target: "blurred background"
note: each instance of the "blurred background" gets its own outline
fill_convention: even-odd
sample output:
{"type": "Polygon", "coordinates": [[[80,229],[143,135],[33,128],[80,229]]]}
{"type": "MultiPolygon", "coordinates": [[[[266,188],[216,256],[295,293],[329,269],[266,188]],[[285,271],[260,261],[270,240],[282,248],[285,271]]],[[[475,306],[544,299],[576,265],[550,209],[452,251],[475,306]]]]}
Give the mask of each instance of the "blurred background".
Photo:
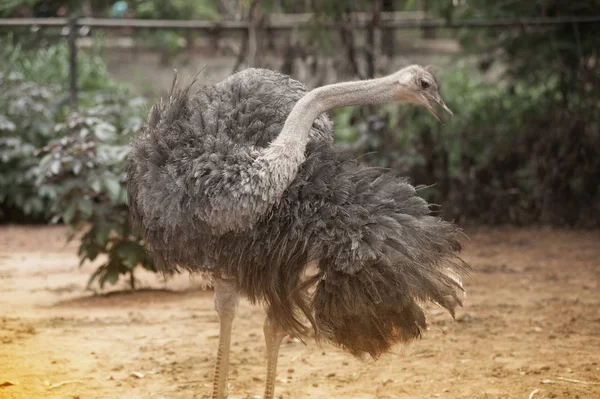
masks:
{"type": "MultiPolygon", "coordinates": [[[[210,85],[245,67],[266,67],[289,74],[311,88],[328,83],[386,75],[410,64],[434,65],[442,96],[456,115],[442,126],[422,106],[394,105],[336,109],[333,113],[335,141],[361,160],[410,178],[441,217],[458,222],[466,231],[462,257],[474,270],[464,283],[469,295],[454,321],[437,307],[427,307],[429,327],[422,339],[382,357],[377,363],[357,361],[338,349],[286,338],[280,353],[277,398],[413,399],[600,398],[600,366],[595,348],[600,348],[600,247],[600,0],[61,0],[0,0],[0,397],[8,399],[53,398],[209,398],[219,324],[210,291],[203,291],[203,279],[185,274],[164,279],[154,267],[128,217],[125,168],[129,142],[141,129],[151,106],[169,91],[176,68],[183,83],[197,76],[200,85],[210,85]]],[[[243,300],[233,329],[230,399],[261,398],[264,372],[263,310],[243,300]]]]}
{"type": "Polygon", "coordinates": [[[311,88],[333,82],[384,75],[412,63],[434,66],[442,87],[442,96],[456,115],[442,127],[423,108],[401,105],[338,109],[332,112],[337,143],[368,162],[410,177],[414,184],[428,186],[420,192],[430,201],[441,205],[441,215],[465,225],[498,224],[594,227],[600,220],[600,1],[581,0],[495,1],[479,0],[300,0],[176,0],[86,1],[10,0],[2,2],[0,29],[0,220],[5,223],[65,223],[82,241],[80,252],[82,261],[107,253],[108,257],[91,280],[115,282],[138,265],[153,268],[128,222],[124,183],[124,167],[128,141],[138,132],[151,105],[169,90],[175,68],[185,82],[199,73],[200,84],[210,84],[246,67],[266,67],[291,75],[311,88]]]}

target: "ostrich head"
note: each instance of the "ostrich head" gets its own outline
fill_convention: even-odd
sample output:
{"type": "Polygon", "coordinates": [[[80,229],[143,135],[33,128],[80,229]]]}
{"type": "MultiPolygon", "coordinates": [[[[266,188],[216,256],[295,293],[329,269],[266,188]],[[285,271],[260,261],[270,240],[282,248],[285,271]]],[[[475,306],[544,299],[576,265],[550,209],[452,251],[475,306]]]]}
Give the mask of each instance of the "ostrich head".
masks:
{"type": "Polygon", "coordinates": [[[321,87],[312,91],[301,100],[297,109],[297,115],[292,116],[291,120],[303,115],[307,122],[305,127],[309,128],[316,117],[321,113],[339,107],[400,102],[408,102],[421,104],[433,114],[439,122],[444,123],[432,104],[437,104],[452,116],[452,111],[446,106],[439,93],[439,86],[430,69],[415,65],[410,65],[390,75],[369,80],[339,83],[321,87]],[[315,108],[305,106],[312,103],[315,108]]]}
{"type": "Polygon", "coordinates": [[[432,72],[431,67],[422,67],[418,65],[412,65],[401,70],[390,76],[401,88],[396,91],[396,96],[395,101],[410,102],[420,104],[430,111],[440,123],[444,123],[431,103],[436,103],[445,111],[452,116],[453,112],[446,106],[439,93],[439,84],[432,72]]]}

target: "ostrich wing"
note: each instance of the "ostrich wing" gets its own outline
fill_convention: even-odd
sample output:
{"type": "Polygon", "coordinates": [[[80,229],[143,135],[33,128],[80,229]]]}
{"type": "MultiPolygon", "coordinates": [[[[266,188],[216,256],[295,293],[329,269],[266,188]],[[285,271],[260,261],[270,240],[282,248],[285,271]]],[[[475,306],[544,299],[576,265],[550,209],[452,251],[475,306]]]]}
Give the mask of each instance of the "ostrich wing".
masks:
{"type": "MultiPolygon", "coordinates": [[[[168,102],[154,106],[150,113],[149,122],[142,135],[134,141],[130,157],[129,182],[129,201],[135,217],[143,221],[144,229],[161,229],[167,241],[176,240],[182,229],[209,232],[218,236],[231,231],[247,231],[278,202],[285,187],[274,187],[272,183],[274,177],[266,173],[269,160],[262,159],[261,155],[270,142],[278,136],[294,104],[307,92],[303,85],[287,76],[271,71],[259,69],[249,69],[234,75],[215,85],[201,88],[196,94],[191,95],[189,86],[183,89],[173,88],[168,102]]],[[[332,143],[331,124],[324,114],[314,122],[310,135],[310,142],[332,143]]],[[[278,173],[297,173],[281,169],[278,173]]]]}

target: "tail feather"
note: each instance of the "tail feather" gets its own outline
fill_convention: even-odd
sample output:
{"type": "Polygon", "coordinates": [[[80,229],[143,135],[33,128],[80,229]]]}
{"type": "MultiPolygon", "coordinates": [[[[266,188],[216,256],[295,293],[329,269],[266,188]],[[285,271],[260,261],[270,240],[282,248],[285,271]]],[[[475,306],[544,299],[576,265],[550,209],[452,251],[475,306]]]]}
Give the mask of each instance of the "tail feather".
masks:
{"type": "Polygon", "coordinates": [[[352,160],[345,159],[343,154],[332,147],[309,146],[307,159],[282,200],[254,229],[257,239],[250,245],[262,245],[255,250],[259,264],[253,265],[252,257],[246,257],[243,265],[230,264],[243,276],[241,286],[252,302],[264,301],[275,321],[292,334],[302,337],[307,331],[303,322],[308,318],[319,338],[340,346],[354,355],[378,357],[396,343],[418,338],[427,325],[422,307],[423,302],[435,302],[454,315],[454,308],[461,303],[458,294],[462,289],[459,277],[469,269],[458,257],[461,232],[456,226],[433,216],[425,200],[417,196],[416,189],[404,180],[377,168],[367,168],[352,160]],[[318,260],[319,274],[309,282],[301,283],[303,267],[311,260],[318,260]],[[317,282],[313,297],[308,297],[304,288],[312,282],[317,282]]]}
{"type": "Polygon", "coordinates": [[[394,277],[394,267],[383,262],[368,269],[364,269],[354,275],[337,272],[327,274],[326,278],[319,282],[314,300],[318,330],[321,336],[338,345],[355,356],[363,357],[366,353],[375,358],[386,352],[397,342],[407,342],[420,336],[421,332],[426,326],[425,316],[422,310],[415,302],[407,300],[398,290],[397,284],[390,284],[390,280],[403,281],[394,277]]]}
{"type": "Polygon", "coordinates": [[[319,268],[323,275],[316,288],[312,306],[315,315],[316,329],[321,336],[357,356],[369,355],[375,358],[387,351],[397,342],[406,342],[419,336],[426,325],[422,304],[426,302],[436,302],[454,316],[454,308],[462,303],[457,293],[463,291],[460,276],[468,271],[468,267],[457,255],[460,250],[460,230],[454,225],[430,215],[431,211],[425,200],[417,196],[416,189],[404,180],[374,168],[366,168],[351,161],[344,161],[339,153],[330,155],[338,161],[333,168],[307,177],[308,183],[318,179],[319,193],[323,187],[331,192],[329,202],[321,205],[318,217],[324,227],[313,233],[319,242],[316,251],[320,256],[319,268]]]}

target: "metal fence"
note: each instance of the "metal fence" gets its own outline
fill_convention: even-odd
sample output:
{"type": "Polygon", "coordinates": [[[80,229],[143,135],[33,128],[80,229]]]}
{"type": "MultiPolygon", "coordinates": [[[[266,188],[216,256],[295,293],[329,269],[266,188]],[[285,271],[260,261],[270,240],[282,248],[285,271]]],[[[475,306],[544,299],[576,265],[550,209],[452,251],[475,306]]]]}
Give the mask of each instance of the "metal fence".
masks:
{"type": "MultiPolygon", "coordinates": [[[[77,108],[77,40],[80,34],[79,29],[83,27],[108,30],[125,28],[142,29],[183,30],[201,31],[214,37],[225,31],[246,31],[251,28],[250,22],[229,20],[220,21],[198,20],[162,20],[79,18],[16,18],[0,19],[0,28],[11,29],[19,27],[42,28],[68,28],[68,40],[70,52],[70,98],[72,110],[77,108]]],[[[397,12],[387,13],[383,12],[377,25],[379,29],[419,29],[423,30],[432,29],[487,28],[501,28],[534,26],[538,27],[567,24],[600,23],[600,16],[574,17],[527,18],[519,19],[473,19],[450,21],[439,19],[429,19],[421,12],[397,12]]],[[[316,23],[312,21],[312,14],[281,14],[270,16],[260,27],[270,31],[308,29],[313,29],[317,26],[322,29],[338,29],[342,24],[329,21],[316,23]]],[[[367,29],[372,26],[372,21],[367,13],[357,13],[352,16],[351,29],[367,29]]]]}
{"type": "MultiPolygon", "coordinates": [[[[600,16],[574,17],[525,18],[519,19],[472,19],[449,21],[442,19],[427,19],[420,13],[382,13],[379,24],[380,29],[446,28],[504,27],[527,26],[543,26],[600,22],[600,16]]],[[[251,24],[244,20],[240,21],[230,20],[219,21],[199,20],[160,20],[80,18],[76,20],[76,25],[105,29],[118,28],[157,29],[190,29],[202,31],[229,30],[247,30],[251,24]]],[[[315,24],[311,22],[310,14],[297,14],[289,17],[279,16],[267,19],[262,26],[267,29],[278,30],[289,30],[314,28],[315,24]]],[[[39,27],[62,27],[69,26],[69,18],[9,18],[0,20],[0,27],[34,26],[39,27]]],[[[363,29],[369,27],[372,22],[358,13],[357,17],[352,19],[352,28],[363,29]]],[[[327,29],[335,29],[342,24],[329,21],[323,21],[317,26],[327,29]]]]}

